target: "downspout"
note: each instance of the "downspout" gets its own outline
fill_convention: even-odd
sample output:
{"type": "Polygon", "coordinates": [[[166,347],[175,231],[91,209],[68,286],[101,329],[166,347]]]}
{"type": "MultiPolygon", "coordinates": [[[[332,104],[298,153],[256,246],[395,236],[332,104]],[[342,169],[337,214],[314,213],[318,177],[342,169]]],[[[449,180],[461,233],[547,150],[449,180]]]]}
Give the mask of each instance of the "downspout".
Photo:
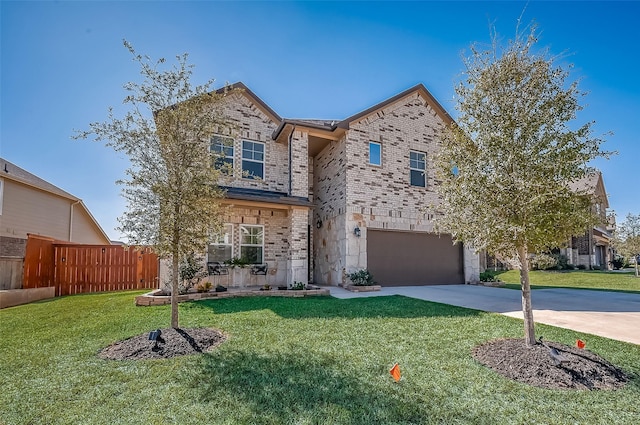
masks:
{"type": "Polygon", "coordinates": [[[80,204],[81,200],[78,200],[70,205],[69,230],[68,235],[69,242],[72,242],[73,230],[73,219],[74,205],[80,204]]]}
{"type": "Polygon", "coordinates": [[[288,174],[289,181],[289,185],[288,196],[292,196],[292,139],[293,133],[295,130],[295,126],[292,126],[292,128],[291,132],[288,137],[288,143],[289,147],[288,151],[289,151],[288,165],[289,175],[288,174]]]}

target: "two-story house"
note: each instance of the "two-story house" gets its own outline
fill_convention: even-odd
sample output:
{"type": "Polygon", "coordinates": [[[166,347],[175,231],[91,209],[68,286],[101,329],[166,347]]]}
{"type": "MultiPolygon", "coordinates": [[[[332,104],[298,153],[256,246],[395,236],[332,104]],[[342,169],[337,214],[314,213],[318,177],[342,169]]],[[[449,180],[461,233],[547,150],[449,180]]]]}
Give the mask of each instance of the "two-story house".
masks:
{"type": "Polygon", "coordinates": [[[569,264],[586,267],[587,269],[596,268],[605,270],[609,268],[609,262],[614,258],[611,246],[611,229],[610,217],[606,216],[609,205],[601,171],[596,171],[577,181],[570,184],[574,190],[587,193],[591,196],[593,213],[598,217],[598,224],[592,228],[586,230],[584,236],[572,237],[567,247],[560,251],[567,256],[569,264]]]}
{"type": "Polygon", "coordinates": [[[89,244],[111,244],[110,240],[81,199],[74,196],[3,158],[0,158],[0,289],[13,289],[20,288],[22,284],[22,264],[29,234],[46,236],[61,241],[89,244]]]}
{"type": "Polygon", "coordinates": [[[450,235],[435,233],[433,222],[439,199],[435,191],[434,154],[438,148],[438,135],[442,128],[451,122],[451,117],[421,83],[370,108],[342,120],[317,120],[283,119],[243,84],[237,83],[233,92],[224,99],[224,114],[238,134],[234,139],[224,133],[212,136],[212,150],[222,154],[227,171],[224,180],[228,208],[224,233],[208,248],[208,262],[222,262],[235,257],[269,265],[264,283],[276,285],[298,282],[337,285],[345,283],[345,273],[367,268],[380,285],[455,284],[478,280],[478,255],[458,244],[454,245],[450,235]]]}

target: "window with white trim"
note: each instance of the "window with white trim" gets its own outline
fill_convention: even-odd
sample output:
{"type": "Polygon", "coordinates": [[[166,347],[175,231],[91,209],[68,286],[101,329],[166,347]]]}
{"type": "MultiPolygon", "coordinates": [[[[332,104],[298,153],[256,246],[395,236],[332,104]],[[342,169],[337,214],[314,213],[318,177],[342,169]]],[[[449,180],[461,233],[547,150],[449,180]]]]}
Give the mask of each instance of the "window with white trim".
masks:
{"type": "Polygon", "coordinates": [[[226,174],[233,174],[234,154],[234,142],[233,138],[219,135],[214,135],[211,139],[210,151],[215,155],[214,162],[215,168],[220,170],[226,174]]]}
{"type": "Polygon", "coordinates": [[[243,140],[242,151],[242,177],[252,179],[264,179],[264,151],[265,147],[264,143],[245,140],[243,140]]]}
{"type": "Polygon", "coordinates": [[[244,260],[251,264],[262,264],[264,259],[264,226],[258,225],[240,225],[240,257],[244,260]]]}
{"type": "Polygon", "coordinates": [[[0,215],[2,215],[3,199],[4,180],[2,179],[0,179],[0,215]]]}
{"type": "Polygon", "coordinates": [[[381,156],[381,144],[376,142],[369,142],[369,164],[372,165],[381,166],[382,157],[381,156]]]}
{"type": "Polygon", "coordinates": [[[410,151],[410,184],[413,186],[426,187],[426,153],[422,152],[414,151],[410,151]]]}
{"type": "Polygon", "coordinates": [[[223,263],[232,259],[233,257],[233,224],[224,224],[220,233],[214,235],[212,242],[208,245],[207,260],[209,262],[218,262],[223,263]]]}

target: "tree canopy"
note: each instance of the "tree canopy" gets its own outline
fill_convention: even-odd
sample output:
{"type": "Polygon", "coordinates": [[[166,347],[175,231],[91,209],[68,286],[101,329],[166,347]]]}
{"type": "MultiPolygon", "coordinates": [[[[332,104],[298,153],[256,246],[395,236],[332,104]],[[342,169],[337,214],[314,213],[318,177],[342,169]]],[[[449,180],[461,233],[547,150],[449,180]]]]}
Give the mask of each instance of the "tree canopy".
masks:
{"type": "Polygon", "coordinates": [[[640,258],[640,215],[627,214],[625,221],[618,225],[615,234],[616,248],[622,255],[628,259],[635,258],[635,273],[637,277],[639,274],[639,268],[638,261],[640,258]]]}
{"type": "Polygon", "coordinates": [[[568,82],[569,72],[558,65],[547,49],[536,49],[536,31],[533,25],[527,35],[519,33],[503,47],[495,35],[492,44],[485,51],[476,44],[471,47],[471,54],[463,60],[465,67],[463,80],[455,87],[458,116],[455,122],[443,132],[437,164],[441,202],[438,224],[441,229],[451,232],[455,239],[504,258],[519,260],[527,342],[534,344],[528,275],[528,254],[563,245],[571,235],[580,234],[595,223],[586,191],[572,190],[569,185],[592,171],[588,162],[609,154],[601,150],[602,138],[593,136],[593,122],[576,125],[577,114],[582,108],[579,102],[584,95],[578,88],[578,82],[568,82]]]}
{"type": "Polygon", "coordinates": [[[142,82],[130,82],[123,85],[127,93],[123,103],[131,108],[122,118],[116,117],[110,107],[107,121],[91,123],[89,130],[77,132],[76,138],[93,138],[126,154],[130,162],[125,178],[117,182],[123,185],[123,195],[127,201],[127,210],[120,219],[120,229],[133,245],[152,245],[161,256],[172,259],[172,327],[178,327],[177,301],[178,283],[178,266],[181,258],[194,252],[203,252],[212,235],[221,225],[219,199],[224,195],[218,186],[219,172],[213,165],[213,155],[210,151],[211,136],[216,133],[228,133],[232,130],[224,120],[221,102],[226,93],[212,90],[213,79],[203,85],[193,86],[191,82],[193,65],[188,64],[188,54],[176,56],[176,64],[168,68],[164,58],[154,61],[147,56],[138,54],[129,42],[123,43],[140,67],[142,82]]]}

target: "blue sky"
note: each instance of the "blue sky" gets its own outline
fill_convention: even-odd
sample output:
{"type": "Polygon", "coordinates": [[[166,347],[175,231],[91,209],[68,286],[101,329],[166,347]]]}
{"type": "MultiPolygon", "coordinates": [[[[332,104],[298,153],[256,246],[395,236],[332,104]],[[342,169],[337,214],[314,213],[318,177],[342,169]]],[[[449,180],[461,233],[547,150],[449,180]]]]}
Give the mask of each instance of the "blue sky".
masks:
{"type": "Polygon", "coordinates": [[[516,22],[524,7],[523,22],[537,21],[540,31],[540,46],[548,46],[553,54],[568,52],[561,64],[574,63],[573,79],[581,78],[580,88],[589,92],[580,120],[596,120],[596,134],[612,132],[604,148],[620,152],[615,158],[595,163],[602,171],[611,206],[621,220],[627,213],[640,214],[640,86],[637,75],[640,68],[640,2],[519,2],[175,2],[153,1],[125,2],[16,2],[0,1],[1,23],[1,92],[0,155],[84,200],[105,231],[114,239],[121,237],[114,227],[126,206],[114,181],[122,177],[128,161],[121,155],[95,142],[70,140],[74,129],[86,129],[89,122],[105,120],[108,106],[120,107],[124,94],[123,83],[138,79],[138,69],[121,42],[126,37],[139,51],[157,59],[189,52],[196,84],[214,77],[218,83],[242,81],[284,118],[341,119],[361,111],[416,84],[422,82],[454,117],[453,87],[462,72],[461,52],[473,42],[488,42],[490,21],[504,38],[513,36],[516,22]]]}

